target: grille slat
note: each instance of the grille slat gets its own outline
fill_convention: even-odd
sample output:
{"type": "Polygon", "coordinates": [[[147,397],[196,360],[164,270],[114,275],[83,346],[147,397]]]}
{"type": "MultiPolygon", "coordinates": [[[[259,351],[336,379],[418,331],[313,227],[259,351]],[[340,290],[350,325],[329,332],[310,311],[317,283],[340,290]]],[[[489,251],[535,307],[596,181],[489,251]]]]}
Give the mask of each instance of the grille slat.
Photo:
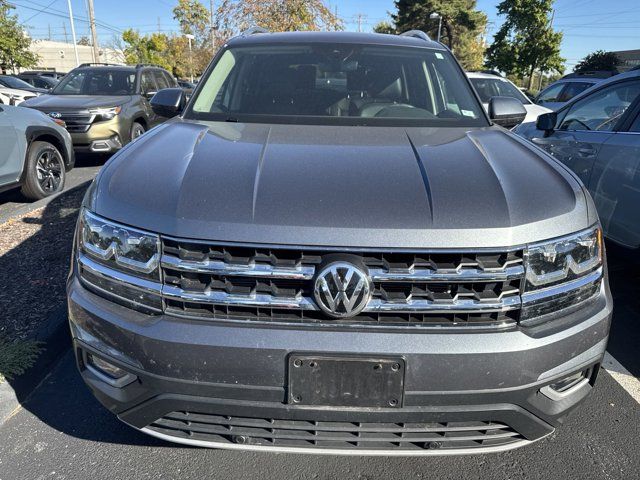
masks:
{"type": "Polygon", "coordinates": [[[309,448],[340,447],[354,450],[362,449],[411,450],[436,448],[441,449],[481,448],[489,446],[506,445],[525,440],[520,434],[504,423],[486,421],[427,423],[377,423],[325,422],[225,416],[187,412],[172,412],[152,423],[148,429],[171,436],[232,444],[241,443],[249,445],[282,446],[309,448]]]}
{"type": "Polygon", "coordinates": [[[517,322],[521,301],[521,282],[524,275],[522,251],[469,253],[344,251],[302,248],[287,248],[215,245],[204,243],[163,238],[162,266],[164,283],[163,290],[167,312],[178,315],[220,319],[238,319],[264,321],[303,322],[341,324],[367,323],[409,325],[439,324],[458,325],[466,324],[503,326],[517,322]],[[366,266],[372,281],[372,298],[361,314],[346,320],[329,319],[320,311],[313,298],[314,276],[323,263],[347,257],[366,266]]]}

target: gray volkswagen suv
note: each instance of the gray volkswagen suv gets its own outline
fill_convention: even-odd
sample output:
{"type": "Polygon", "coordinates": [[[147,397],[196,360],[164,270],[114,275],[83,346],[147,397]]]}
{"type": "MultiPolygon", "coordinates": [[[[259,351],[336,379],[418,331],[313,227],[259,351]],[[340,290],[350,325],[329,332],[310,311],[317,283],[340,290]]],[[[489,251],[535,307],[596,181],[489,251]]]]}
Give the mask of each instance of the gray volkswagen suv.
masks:
{"type": "Polygon", "coordinates": [[[521,102],[511,98],[492,97],[487,113],[449,50],[417,31],[401,35],[302,32],[268,34],[254,31],[230,40],[218,53],[185,107],[182,88],[159,91],[151,102],[156,112],[171,119],[113,155],[88,190],[79,220],[68,289],[69,317],[79,371],[96,398],[124,422],[155,437],[195,446],[268,451],[382,455],[418,455],[500,451],[526,445],[549,434],[591,392],[605,351],[612,310],[600,226],[592,200],[577,177],[556,160],[500,126],[512,127],[525,116],[521,102]]]}

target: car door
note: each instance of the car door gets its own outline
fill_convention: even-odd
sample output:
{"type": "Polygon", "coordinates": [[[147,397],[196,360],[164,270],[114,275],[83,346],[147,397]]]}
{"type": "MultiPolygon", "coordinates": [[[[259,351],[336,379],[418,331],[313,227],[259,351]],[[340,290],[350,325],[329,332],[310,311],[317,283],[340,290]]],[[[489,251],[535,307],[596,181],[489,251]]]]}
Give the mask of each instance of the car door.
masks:
{"type": "Polygon", "coordinates": [[[603,144],[609,140],[611,136],[615,134],[616,128],[625,117],[625,112],[640,92],[640,79],[629,79],[607,85],[572,103],[559,112],[557,128],[549,135],[537,135],[532,138],[532,142],[546,150],[575,172],[581,179],[585,185],[590,185],[590,179],[594,163],[603,144]]]}
{"type": "Polygon", "coordinates": [[[596,205],[604,230],[608,237],[621,244],[635,248],[640,247],[640,97],[636,100],[633,112],[635,119],[631,116],[622,131],[618,131],[605,142],[599,152],[594,166],[589,185],[589,189],[596,205]]]}
{"type": "Polygon", "coordinates": [[[22,171],[23,155],[21,155],[22,150],[19,145],[17,132],[10,117],[11,107],[0,106],[0,188],[7,185],[17,182],[22,171]]]}

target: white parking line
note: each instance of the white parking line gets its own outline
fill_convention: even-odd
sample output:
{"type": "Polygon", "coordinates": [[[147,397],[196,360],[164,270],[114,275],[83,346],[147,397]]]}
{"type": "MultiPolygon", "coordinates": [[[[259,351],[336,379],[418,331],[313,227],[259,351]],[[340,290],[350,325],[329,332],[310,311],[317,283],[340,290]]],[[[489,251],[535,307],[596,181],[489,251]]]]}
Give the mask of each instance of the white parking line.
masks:
{"type": "Polygon", "coordinates": [[[602,365],[605,369],[636,401],[636,402],[640,403],[640,381],[633,375],[612,356],[606,351],[602,365]]]}

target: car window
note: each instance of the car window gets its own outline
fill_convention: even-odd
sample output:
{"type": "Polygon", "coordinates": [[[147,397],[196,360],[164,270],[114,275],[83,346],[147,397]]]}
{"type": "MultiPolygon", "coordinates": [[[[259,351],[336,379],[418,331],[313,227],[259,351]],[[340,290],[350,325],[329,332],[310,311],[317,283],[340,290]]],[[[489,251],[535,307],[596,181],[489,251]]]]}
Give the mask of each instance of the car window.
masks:
{"type": "Polygon", "coordinates": [[[169,87],[169,82],[168,84],[167,80],[162,71],[154,71],[153,73],[157,87],[158,90],[164,89],[169,87]]]}
{"type": "Polygon", "coordinates": [[[564,83],[560,83],[551,86],[544,90],[539,95],[537,99],[537,103],[546,102],[559,102],[558,98],[562,90],[566,84],[564,83]]]}
{"type": "Polygon", "coordinates": [[[157,91],[157,89],[151,70],[146,70],[141,73],[141,78],[140,82],[141,86],[141,93],[144,94],[151,92],[157,91]]]}
{"type": "Polygon", "coordinates": [[[24,88],[31,88],[30,84],[21,79],[9,76],[0,76],[0,83],[5,86],[11,88],[19,89],[24,88]]]}
{"type": "Polygon", "coordinates": [[[38,77],[34,77],[33,80],[34,86],[38,88],[48,88],[51,86],[46,81],[41,79],[38,77]]]}
{"type": "Polygon", "coordinates": [[[469,78],[472,84],[478,93],[483,103],[488,103],[491,97],[496,96],[505,96],[515,98],[525,105],[530,104],[530,101],[516,86],[509,82],[498,78],[469,78]]]}
{"type": "Polygon", "coordinates": [[[587,89],[594,85],[594,83],[586,82],[568,82],[563,90],[559,96],[557,102],[567,102],[573,98],[587,89]]]}
{"type": "Polygon", "coordinates": [[[133,93],[135,81],[135,73],[125,70],[115,70],[99,69],[97,70],[85,69],[71,72],[62,79],[51,91],[52,94],[67,95],[99,95],[103,96],[116,95],[129,95],[133,93]]]}
{"type": "Polygon", "coordinates": [[[488,123],[482,109],[449,52],[424,48],[409,48],[372,45],[323,43],[319,44],[277,44],[227,48],[205,80],[191,110],[198,118],[214,120],[237,119],[241,121],[262,121],[355,124],[393,124],[400,120],[431,125],[474,126],[488,123]]]}
{"type": "Polygon", "coordinates": [[[165,76],[168,86],[171,88],[176,87],[177,85],[176,81],[172,75],[165,71],[164,71],[161,73],[165,76]]]}
{"type": "Polygon", "coordinates": [[[638,114],[633,123],[629,129],[630,132],[635,132],[640,133],[640,114],[638,114]]]}
{"type": "Polygon", "coordinates": [[[613,129],[629,106],[640,94],[640,81],[629,81],[615,84],[593,93],[575,103],[567,112],[560,126],[560,130],[582,130],[609,131],[613,129]]]}

